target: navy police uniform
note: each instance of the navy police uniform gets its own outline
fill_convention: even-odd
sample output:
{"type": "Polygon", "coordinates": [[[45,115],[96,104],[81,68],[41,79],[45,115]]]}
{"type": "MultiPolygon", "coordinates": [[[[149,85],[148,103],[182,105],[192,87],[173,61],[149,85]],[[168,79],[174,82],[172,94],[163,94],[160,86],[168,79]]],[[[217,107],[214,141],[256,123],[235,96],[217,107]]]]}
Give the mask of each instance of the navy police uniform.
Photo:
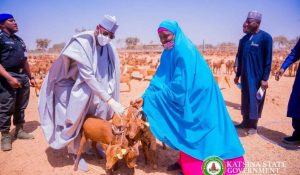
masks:
{"type": "Polygon", "coordinates": [[[9,132],[11,123],[11,115],[13,115],[13,124],[16,125],[22,124],[25,122],[24,117],[25,113],[24,112],[28,104],[30,88],[29,79],[27,75],[24,70],[24,66],[27,58],[26,51],[26,47],[22,39],[14,34],[10,35],[4,32],[5,31],[0,31],[0,63],[9,74],[15,78],[21,83],[21,87],[16,89],[11,87],[5,78],[0,76],[0,132],[9,132]]]}

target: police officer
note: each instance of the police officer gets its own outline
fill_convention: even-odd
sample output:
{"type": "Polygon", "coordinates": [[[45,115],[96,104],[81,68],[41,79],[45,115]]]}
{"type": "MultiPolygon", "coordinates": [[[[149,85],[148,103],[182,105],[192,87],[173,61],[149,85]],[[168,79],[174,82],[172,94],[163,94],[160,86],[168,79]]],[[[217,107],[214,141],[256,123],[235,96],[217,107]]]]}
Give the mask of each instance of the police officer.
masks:
{"type": "Polygon", "coordinates": [[[11,115],[13,115],[13,123],[16,127],[15,138],[24,139],[34,139],[33,135],[26,133],[23,129],[25,110],[28,104],[29,98],[30,84],[35,87],[35,81],[30,72],[29,65],[27,61],[27,56],[26,47],[22,39],[15,34],[18,30],[17,24],[14,18],[11,14],[0,14],[0,84],[0,129],[2,137],[1,138],[1,150],[7,151],[12,149],[12,136],[9,134],[11,122],[11,115]]]}

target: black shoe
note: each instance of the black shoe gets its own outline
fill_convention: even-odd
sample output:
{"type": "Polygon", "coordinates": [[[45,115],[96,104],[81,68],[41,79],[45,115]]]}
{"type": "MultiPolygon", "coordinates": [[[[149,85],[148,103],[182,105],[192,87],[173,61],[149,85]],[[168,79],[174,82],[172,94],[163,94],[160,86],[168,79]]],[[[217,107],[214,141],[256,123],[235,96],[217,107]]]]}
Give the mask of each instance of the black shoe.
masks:
{"type": "Polygon", "coordinates": [[[243,122],[237,125],[234,126],[239,129],[244,129],[248,128],[248,125],[245,123],[243,122]]]}
{"type": "Polygon", "coordinates": [[[250,124],[249,119],[247,116],[243,116],[243,119],[241,123],[237,125],[235,125],[236,128],[241,129],[245,129],[249,128],[249,122],[250,124]]]}
{"type": "Polygon", "coordinates": [[[8,133],[4,132],[6,133],[3,132],[2,134],[1,141],[1,150],[4,151],[10,151],[12,148],[12,139],[11,135],[7,132],[8,133]]]}
{"type": "Polygon", "coordinates": [[[300,138],[298,137],[292,136],[287,137],[283,138],[282,142],[286,143],[287,144],[300,144],[300,138]]]}
{"type": "Polygon", "coordinates": [[[173,171],[181,169],[181,167],[179,163],[177,162],[173,164],[171,164],[171,165],[167,167],[167,171],[173,171]]]}
{"type": "Polygon", "coordinates": [[[234,126],[238,129],[249,129],[249,122],[250,124],[249,120],[244,120],[239,124],[238,124],[234,126]]]}

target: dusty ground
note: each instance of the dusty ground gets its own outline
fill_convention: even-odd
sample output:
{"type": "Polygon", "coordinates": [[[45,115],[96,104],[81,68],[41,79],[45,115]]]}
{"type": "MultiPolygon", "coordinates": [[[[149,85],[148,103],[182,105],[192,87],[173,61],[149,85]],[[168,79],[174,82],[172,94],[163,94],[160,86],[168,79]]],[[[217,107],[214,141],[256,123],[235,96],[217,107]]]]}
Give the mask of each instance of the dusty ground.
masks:
{"type": "MultiPolygon", "coordinates": [[[[270,87],[268,91],[262,119],[259,122],[259,130],[257,135],[249,136],[245,136],[244,131],[239,131],[241,141],[246,151],[245,158],[247,162],[247,170],[244,174],[285,174],[295,175],[300,174],[300,148],[296,146],[289,146],[281,143],[282,138],[292,133],[291,119],[286,117],[287,104],[294,78],[285,77],[279,82],[275,82],[274,77],[270,78],[270,87]],[[264,169],[259,169],[259,166],[264,166],[264,169]]],[[[12,151],[6,152],[0,152],[0,175],[58,174],[105,174],[104,167],[104,160],[98,160],[96,157],[89,155],[84,156],[91,169],[86,173],[79,171],[73,171],[73,161],[68,156],[66,149],[60,150],[53,150],[47,145],[40,127],[37,109],[37,99],[32,88],[30,102],[26,112],[26,121],[25,129],[34,134],[35,139],[30,141],[18,140],[13,140],[13,147],[12,151]]],[[[144,166],[144,162],[141,156],[139,159],[136,173],[137,175],[150,174],[156,175],[169,174],[177,174],[178,172],[169,173],[165,170],[168,165],[174,162],[178,157],[177,152],[169,149],[164,151],[159,144],[158,153],[158,157],[159,167],[157,171],[153,171],[149,168],[144,166]]],[[[240,109],[240,91],[232,84],[232,88],[227,87],[223,81],[220,85],[229,111],[234,122],[241,122],[240,109]]],[[[143,81],[132,80],[132,92],[121,92],[121,100],[123,104],[128,105],[130,100],[139,97],[147,86],[150,81],[143,81]]],[[[121,167],[119,174],[126,171],[126,167],[121,167]]],[[[127,91],[127,86],[122,84],[121,89],[127,91]]],[[[14,126],[10,132],[14,134],[14,126]]]]}

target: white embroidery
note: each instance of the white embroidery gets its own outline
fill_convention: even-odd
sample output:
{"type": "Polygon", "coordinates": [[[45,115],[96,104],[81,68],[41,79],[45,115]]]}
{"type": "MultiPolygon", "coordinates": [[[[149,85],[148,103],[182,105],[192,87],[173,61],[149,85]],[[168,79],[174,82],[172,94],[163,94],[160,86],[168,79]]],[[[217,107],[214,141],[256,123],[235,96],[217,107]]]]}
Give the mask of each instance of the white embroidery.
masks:
{"type": "Polygon", "coordinates": [[[252,41],[251,44],[251,46],[258,47],[259,47],[259,44],[255,43],[252,41]]]}

